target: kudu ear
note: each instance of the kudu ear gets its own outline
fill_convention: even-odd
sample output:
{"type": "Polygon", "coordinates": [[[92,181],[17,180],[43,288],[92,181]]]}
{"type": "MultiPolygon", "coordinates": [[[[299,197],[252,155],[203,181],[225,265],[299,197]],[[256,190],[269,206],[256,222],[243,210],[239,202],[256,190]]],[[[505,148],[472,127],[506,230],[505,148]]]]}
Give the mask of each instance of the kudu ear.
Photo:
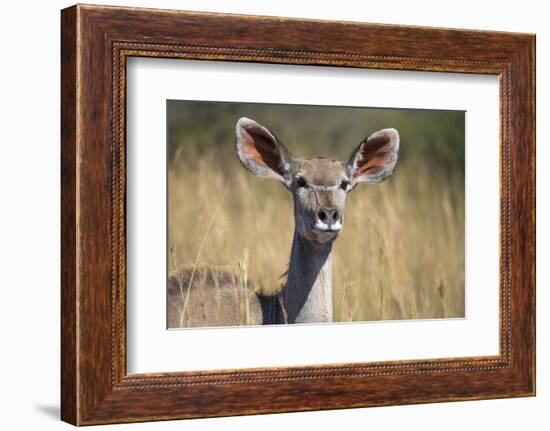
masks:
{"type": "Polygon", "coordinates": [[[276,179],[287,183],[289,179],[290,164],[292,159],[292,155],[277,139],[268,129],[252,120],[244,117],[239,119],[236,125],[236,144],[238,156],[244,167],[252,173],[263,178],[276,179]]]}
{"type": "Polygon", "coordinates": [[[374,183],[378,183],[383,181],[391,175],[398,159],[399,137],[397,130],[393,129],[382,129],[368,136],[358,147],[351,156],[347,164],[347,171],[353,185],[360,182],[374,183]]]}

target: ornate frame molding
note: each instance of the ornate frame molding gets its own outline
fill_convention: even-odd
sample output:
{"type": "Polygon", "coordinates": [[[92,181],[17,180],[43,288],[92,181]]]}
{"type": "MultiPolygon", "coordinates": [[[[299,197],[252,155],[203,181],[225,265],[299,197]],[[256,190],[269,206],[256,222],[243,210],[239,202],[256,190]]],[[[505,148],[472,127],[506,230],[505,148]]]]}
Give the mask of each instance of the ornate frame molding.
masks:
{"type": "Polygon", "coordinates": [[[88,424],[397,404],[533,395],[535,378],[534,273],[535,251],[534,36],[516,34],[285,19],[77,5],[62,12],[62,419],[74,424],[88,424]],[[444,358],[431,360],[217,371],[126,375],[125,198],[126,58],[133,56],[233,61],[492,74],[500,76],[501,132],[501,210],[500,355],[493,357],[444,358]],[[261,389],[264,399],[251,399],[245,395],[261,389]],[[260,26],[272,32],[253,32],[250,26],[260,26]],[[308,40],[309,34],[317,34],[316,41],[308,40]],[[204,27],[219,29],[208,33],[204,27]]]}

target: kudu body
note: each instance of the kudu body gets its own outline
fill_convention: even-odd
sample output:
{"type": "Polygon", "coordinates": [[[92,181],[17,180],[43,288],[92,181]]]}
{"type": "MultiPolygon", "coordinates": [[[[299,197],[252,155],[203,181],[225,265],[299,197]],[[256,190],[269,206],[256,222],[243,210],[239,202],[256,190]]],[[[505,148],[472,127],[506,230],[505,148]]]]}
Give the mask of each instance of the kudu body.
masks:
{"type": "Polygon", "coordinates": [[[177,319],[183,312],[187,313],[186,321],[192,326],[210,326],[239,324],[240,304],[245,300],[248,312],[247,321],[252,324],[315,323],[332,322],[332,245],[343,227],[346,196],[359,182],[378,183],[390,176],[397,162],[399,143],[399,135],[395,129],[383,129],[372,134],[362,141],[346,162],[320,158],[296,158],[267,128],[247,118],[241,118],[236,125],[236,141],[237,153],[241,162],[246,169],[257,176],[280,181],[293,195],[295,227],[286,282],[279,293],[272,296],[259,295],[248,289],[242,289],[235,271],[229,270],[201,269],[170,277],[168,320],[169,327],[183,326],[184,319],[177,319]],[[185,310],[185,302],[192,304],[185,310]]]}

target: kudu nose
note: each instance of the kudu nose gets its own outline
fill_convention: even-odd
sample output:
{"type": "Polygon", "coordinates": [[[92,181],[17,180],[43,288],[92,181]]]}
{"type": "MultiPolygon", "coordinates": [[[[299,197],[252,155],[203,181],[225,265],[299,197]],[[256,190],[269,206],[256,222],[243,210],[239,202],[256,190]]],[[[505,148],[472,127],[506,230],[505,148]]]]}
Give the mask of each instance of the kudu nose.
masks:
{"type": "Polygon", "coordinates": [[[326,224],[331,225],[336,223],[339,221],[340,217],[339,211],[335,208],[323,207],[319,209],[318,214],[317,214],[320,221],[326,224]]]}

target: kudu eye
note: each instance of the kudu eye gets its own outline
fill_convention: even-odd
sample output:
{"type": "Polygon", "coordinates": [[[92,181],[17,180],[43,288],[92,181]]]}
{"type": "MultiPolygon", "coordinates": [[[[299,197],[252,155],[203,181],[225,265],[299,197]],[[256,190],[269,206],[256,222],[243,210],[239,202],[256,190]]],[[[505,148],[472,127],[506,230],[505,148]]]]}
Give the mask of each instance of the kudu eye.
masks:
{"type": "Polygon", "coordinates": [[[307,187],[307,183],[303,177],[297,177],[296,180],[296,185],[298,188],[302,188],[307,187]]]}
{"type": "Polygon", "coordinates": [[[343,180],[340,185],[340,188],[345,191],[347,191],[350,184],[349,181],[345,180],[343,180]]]}

